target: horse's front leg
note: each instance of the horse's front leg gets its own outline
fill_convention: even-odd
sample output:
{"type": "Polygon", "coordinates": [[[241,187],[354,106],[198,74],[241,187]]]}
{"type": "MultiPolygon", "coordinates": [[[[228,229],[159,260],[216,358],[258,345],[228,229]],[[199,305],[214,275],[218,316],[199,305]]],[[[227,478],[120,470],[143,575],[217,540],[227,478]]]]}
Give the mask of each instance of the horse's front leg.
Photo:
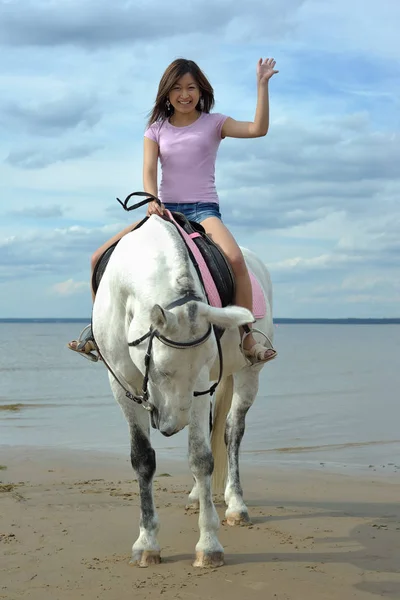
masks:
{"type": "MultiPolygon", "coordinates": [[[[186,510],[193,510],[197,512],[199,509],[199,493],[198,486],[195,479],[194,484],[192,489],[188,497],[188,503],[186,506],[186,510]]],[[[210,402],[209,415],[209,434],[211,434],[212,428],[212,402],[210,402]]]]}
{"type": "Polygon", "coordinates": [[[196,558],[193,566],[197,567],[220,566],[224,565],[224,558],[223,549],[217,537],[217,533],[219,526],[219,518],[212,500],[211,477],[213,470],[213,459],[210,445],[209,432],[209,401],[201,396],[193,398],[189,434],[189,462],[195,481],[192,499],[199,502],[199,519],[200,539],[196,546],[196,558]]]}
{"type": "Polygon", "coordinates": [[[156,462],[155,451],[151,446],[149,434],[149,416],[147,411],[141,406],[126,398],[118,384],[112,384],[113,392],[122,408],[129,425],[131,440],[131,464],[137,476],[140,495],[140,511],[139,537],[133,545],[130,564],[142,567],[160,563],[160,549],[157,539],[159,527],[158,517],[155,508],[153,496],[153,479],[156,468],[156,462]]]}
{"type": "Polygon", "coordinates": [[[156,467],[155,451],[151,446],[148,433],[147,434],[138,426],[131,427],[131,463],[134,470],[136,472],[139,486],[141,511],[140,515],[139,536],[132,548],[132,553],[131,564],[136,564],[142,567],[160,563],[160,549],[157,539],[159,527],[158,517],[155,508],[153,496],[153,479],[156,467]]]}
{"type": "Polygon", "coordinates": [[[225,501],[227,505],[227,509],[225,513],[227,524],[232,526],[239,525],[250,524],[250,520],[247,508],[243,499],[243,492],[240,480],[239,467],[239,452],[240,446],[245,430],[245,419],[247,412],[253,403],[257,394],[259,382],[259,368],[255,367],[248,367],[243,369],[234,375],[234,388],[231,408],[227,417],[225,433],[225,438],[227,446],[228,462],[228,476],[225,491],[225,501]]]}

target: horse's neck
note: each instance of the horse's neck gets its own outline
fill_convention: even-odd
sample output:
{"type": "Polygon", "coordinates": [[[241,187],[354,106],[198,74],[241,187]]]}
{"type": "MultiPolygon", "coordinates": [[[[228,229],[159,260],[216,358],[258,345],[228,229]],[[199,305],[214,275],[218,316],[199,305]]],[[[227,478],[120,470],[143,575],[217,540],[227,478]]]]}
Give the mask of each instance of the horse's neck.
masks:
{"type": "MultiPolygon", "coordinates": [[[[140,270],[142,277],[146,282],[146,295],[156,303],[165,305],[188,292],[196,294],[203,298],[204,293],[199,279],[182,239],[174,226],[170,223],[158,218],[151,218],[138,232],[142,230],[140,244],[141,248],[140,259],[140,270]]],[[[132,238],[136,235],[134,231],[132,238]]]]}

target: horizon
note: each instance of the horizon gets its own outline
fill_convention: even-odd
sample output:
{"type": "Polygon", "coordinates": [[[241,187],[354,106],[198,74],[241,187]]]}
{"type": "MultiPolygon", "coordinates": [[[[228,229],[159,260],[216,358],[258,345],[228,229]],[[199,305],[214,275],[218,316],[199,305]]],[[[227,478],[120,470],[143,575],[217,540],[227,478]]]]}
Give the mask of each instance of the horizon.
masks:
{"type": "MultiPolygon", "coordinates": [[[[400,324],[400,317],[387,317],[381,318],[377,317],[365,318],[353,317],[335,318],[313,317],[298,318],[294,317],[287,318],[285,317],[277,317],[273,319],[273,324],[288,324],[298,322],[309,322],[325,324],[332,323],[344,323],[355,324],[358,322],[363,323],[380,324],[378,323],[400,324]]],[[[90,323],[92,318],[74,317],[32,317],[28,318],[20,317],[9,317],[7,318],[0,318],[0,323],[19,322],[24,323],[35,322],[50,323],[54,322],[83,323],[90,323]]]]}

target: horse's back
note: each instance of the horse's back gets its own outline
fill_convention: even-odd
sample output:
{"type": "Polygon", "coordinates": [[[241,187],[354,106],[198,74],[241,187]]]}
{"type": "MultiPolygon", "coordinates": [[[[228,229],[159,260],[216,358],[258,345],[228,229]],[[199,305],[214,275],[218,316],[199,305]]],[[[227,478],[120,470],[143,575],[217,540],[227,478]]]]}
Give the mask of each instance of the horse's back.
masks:
{"type": "Polygon", "coordinates": [[[119,242],[110,260],[110,265],[112,269],[117,269],[120,271],[133,270],[139,275],[143,273],[149,272],[160,259],[160,256],[167,260],[174,261],[178,252],[178,240],[173,228],[172,224],[156,216],[152,216],[143,225],[124,236],[119,242]]]}

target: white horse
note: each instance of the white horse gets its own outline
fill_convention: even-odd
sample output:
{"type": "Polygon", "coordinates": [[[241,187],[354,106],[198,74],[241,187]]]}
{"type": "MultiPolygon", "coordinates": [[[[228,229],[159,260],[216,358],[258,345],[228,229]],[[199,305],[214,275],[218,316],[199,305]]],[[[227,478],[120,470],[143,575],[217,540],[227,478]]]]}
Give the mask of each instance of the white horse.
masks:
{"type": "MultiPolygon", "coordinates": [[[[93,334],[105,363],[110,369],[110,384],[115,398],[120,405],[129,425],[131,440],[131,462],[139,483],[141,510],[139,537],[133,545],[131,562],[143,567],[160,562],[160,549],[157,539],[159,524],[153,498],[153,478],[156,467],[155,453],[150,443],[150,423],[168,437],[189,426],[189,462],[195,483],[188,500],[199,509],[199,538],[194,566],[222,566],[223,562],[223,548],[218,539],[219,518],[213,503],[211,480],[214,466],[214,480],[219,487],[225,480],[226,521],[232,526],[250,521],[239,478],[239,447],[245,430],[245,417],[257,394],[261,364],[250,366],[241,351],[239,327],[255,320],[247,309],[235,306],[215,308],[208,305],[204,290],[182,239],[172,223],[154,215],[144,225],[121,239],[112,255],[97,292],[92,318],[93,334]],[[213,326],[225,329],[222,339],[223,375],[216,394],[212,440],[210,440],[210,395],[195,395],[208,389],[212,382],[217,381],[220,367],[217,340],[213,326]]],[[[267,317],[257,322],[257,327],[273,340],[272,291],[269,274],[263,263],[252,253],[243,249],[246,262],[261,283],[267,301],[267,317]]]]}

